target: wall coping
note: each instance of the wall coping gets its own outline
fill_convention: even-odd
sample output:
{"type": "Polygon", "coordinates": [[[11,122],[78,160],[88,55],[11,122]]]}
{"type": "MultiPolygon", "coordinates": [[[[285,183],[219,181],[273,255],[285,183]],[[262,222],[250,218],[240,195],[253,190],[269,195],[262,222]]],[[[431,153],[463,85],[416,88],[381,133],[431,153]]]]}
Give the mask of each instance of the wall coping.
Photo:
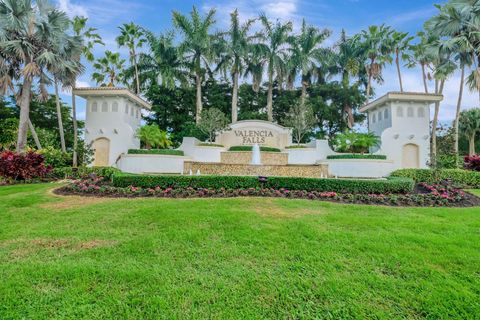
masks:
{"type": "Polygon", "coordinates": [[[318,162],[327,162],[325,163],[334,162],[343,162],[362,163],[394,163],[394,161],[393,160],[385,159],[325,159],[318,162]]]}

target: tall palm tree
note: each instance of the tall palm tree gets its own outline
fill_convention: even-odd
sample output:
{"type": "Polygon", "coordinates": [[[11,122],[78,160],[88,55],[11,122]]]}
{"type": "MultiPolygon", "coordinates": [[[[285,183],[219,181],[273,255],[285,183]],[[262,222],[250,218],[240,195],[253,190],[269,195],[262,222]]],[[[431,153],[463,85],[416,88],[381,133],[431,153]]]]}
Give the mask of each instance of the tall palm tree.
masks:
{"type": "Polygon", "coordinates": [[[211,9],[203,18],[194,5],[189,17],[175,11],[173,13],[173,21],[174,25],[183,35],[183,40],[179,47],[180,51],[190,65],[191,71],[195,75],[196,91],[196,123],[200,123],[202,108],[202,85],[204,73],[204,67],[207,66],[212,58],[212,36],[210,30],[215,22],[214,18],[215,10],[211,9]]]}
{"type": "Polygon", "coordinates": [[[306,98],[307,90],[308,85],[311,83],[312,77],[319,64],[323,64],[328,53],[326,49],[321,47],[320,46],[324,40],[330,36],[331,32],[327,29],[321,30],[313,26],[308,26],[305,21],[305,19],[303,19],[300,33],[296,36],[292,37],[291,48],[292,59],[295,66],[300,70],[301,76],[301,102],[304,103],[306,98]]]}
{"type": "Polygon", "coordinates": [[[281,77],[285,72],[285,58],[288,53],[288,48],[287,46],[290,34],[292,30],[292,22],[282,23],[277,20],[276,23],[271,23],[263,13],[260,18],[263,28],[265,43],[262,50],[265,54],[265,58],[267,65],[268,86],[267,99],[267,115],[269,121],[273,121],[273,86],[274,76],[281,77]]]}
{"type": "Polygon", "coordinates": [[[232,100],[231,105],[232,123],[237,121],[238,115],[238,99],[239,77],[244,74],[247,63],[248,56],[255,45],[252,41],[259,36],[257,35],[249,35],[249,31],[255,20],[251,18],[241,25],[238,10],[236,10],[230,14],[231,18],[230,28],[225,34],[221,34],[227,38],[221,41],[220,52],[220,60],[218,64],[218,67],[223,70],[225,74],[229,71],[232,78],[232,100]]]}
{"type": "Polygon", "coordinates": [[[92,75],[92,80],[97,81],[95,82],[101,86],[113,87],[117,84],[122,82],[123,78],[124,66],[125,60],[120,58],[120,53],[112,53],[111,51],[107,50],[104,57],[97,59],[93,66],[96,71],[92,75]]]}
{"type": "MultiPolygon", "coordinates": [[[[72,21],[72,28],[75,36],[82,38],[82,54],[85,59],[89,62],[94,62],[94,56],[92,50],[95,45],[104,45],[100,36],[97,32],[97,28],[87,27],[88,18],[76,16],[72,21]]],[[[73,159],[72,163],[73,167],[77,167],[78,163],[78,157],[77,153],[78,145],[78,128],[76,106],[76,98],[73,89],[75,89],[77,79],[76,75],[72,81],[72,110],[73,132],[73,159]]]]}
{"type": "Polygon", "coordinates": [[[29,116],[33,82],[42,80],[47,70],[64,63],[64,61],[58,56],[63,53],[60,49],[58,39],[62,38],[65,44],[73,38],[68,34],[69,22],[67,15],[44,1],[38,1],[34,3],[30,0],[0,0],[0,49],[2,60],[0,71],[1,89],[5,88],[17,81],[21,83],[21,92],[17,94],[20,108],[20,114],[19,127],[16,147],[18,152],[24,152],[27,141],[27,133],[29,126],[29,116]]]}
{"type": "Polygon", "coordinates": [[[410,42],[415,38],[411,36],[406,32],[392,31],[390,38],[390,43],[391,49],[395,57],[395,61],[399,83],[400,88],[400,92],[404,91],[401,73],[400,62],[401,60],[406,61],[410,60],[409,50],[411,46],[410,42]]]}
{"type": "Polygon", "coordinates": [[[391,49],[389,45],[389,38],[392,32],[391,28],[384,25],[378,26],[369,26],[367,30],[362,30],[359,36],[362,42],[363,47],[365,51],[366,66],[365,67],[367,73],[368,79],[366,93],[368,101],[371,93],[372,81],[373,79],[377,80],[381,79],[382,73],[382,69],[386,62],[390,62],[390,55],[391,49]]]}
{"type": "Polygon", "coordinates": [[[130,23],[126,23],[119,27],[122,34],[115,39],[120,47],[127,47],[129,51],[130,64],[134,67],[135,94],[140,94],[140,84],[138,68],[137,59],[137,54],[136,50],[142,47],[145,42],[144,33],[141,27],[140,27],[132,22],[130,23]]]}
{"type": "Polygon", "coordinates": [[[427,49],[431,43],[437,40],[429,34],[423,31],[417,33],[417,37],[419,38],[420,42],[414,45],[409,46],[412,53],[408,61],[407,66],[411,68],[417,66],[415,65],[420,65],[422,74],[422,79],[424,87],[424,92],[429,94],[428,81],[432,79],[430,74],[432,61],[434,58],[431,54],[427,49]]]}
{"type": "Polygon", "coordinates": [[[469,155],[475,155],[475,137],[480,131],[480,109],[476,108],[477,109],[472,109],[460,112],[460,128],[463,135],[468,139],[469,143],[469,155]]]}

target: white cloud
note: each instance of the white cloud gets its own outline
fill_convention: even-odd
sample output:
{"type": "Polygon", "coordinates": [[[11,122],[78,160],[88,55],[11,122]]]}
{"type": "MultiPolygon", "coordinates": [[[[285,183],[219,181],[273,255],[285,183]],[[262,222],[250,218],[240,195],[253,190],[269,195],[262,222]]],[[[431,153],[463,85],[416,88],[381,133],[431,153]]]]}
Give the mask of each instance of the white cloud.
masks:
{"type": "Polygon", "coordinates": [[[429,8],[423,8],[413,11],[398,14],[387,20],[390,25],[398,27],[399,26],[405,25],[412,22],[419,21],[425,21],[437,13],[439,10],[432,6],[427,7],[429,8]]]}
{"type": "Polygon", "coordinates": [[[67,15],[71,18],[75,16],[79,16],[88,17],[88,13],[86,8],[80,5],[71,3],[71,1],[69,0],[58,0],[58,5],[59,9],[67,13],[67,15]]]}

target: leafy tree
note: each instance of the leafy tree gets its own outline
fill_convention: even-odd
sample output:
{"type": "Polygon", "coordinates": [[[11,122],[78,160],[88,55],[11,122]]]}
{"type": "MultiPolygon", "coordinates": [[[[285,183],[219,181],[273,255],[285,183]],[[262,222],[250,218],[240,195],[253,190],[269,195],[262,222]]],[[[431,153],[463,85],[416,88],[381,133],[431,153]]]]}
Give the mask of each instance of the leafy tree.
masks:
{"type": "Polygon", "coordinates": [[[469,144],[469,155],[475,154],[475,139],[476,135],[480,132],[480,108],[470,109],[471,110],[462,111],[460,114],[460,132],[468,138],[469,144]]]}
{"type": "Polygon", "coordinates": [[[306,134],[312,130],[316,123],[315,115],[311,106],[307,100],[302,100],[296,102],[291,108],[284,122],[287,127],[291,127],[293,130],[293,135],[298,145],[302,142],[302,140],[306,134]]]}
{"type": "Polygon", "coordinates": [[[136,135],[140,140],[145,145],[146,149],[150,149],[153,147],[164,149],[170,147],[172,143],[168,136],[167,132],[161,130],[159,126],[155,125],[147,125],[140,127],[137,131],[136,135]]]}
{"type": "Polygon", "coordinates": [[[91,76],[94,81],[101,86],[115,87],[119,83],[123,81],[124,70],[124,66],[125,60],[120,58],[120,54],[111,52],[110,50],[105,51],[105,56],[97,60],[93,65],[93,66],[96,71],[91,76]]]}
{"type": "Polygon", "coordinates": [[[197,125],[200,130],[206,134],[208,134],[208,139],[211,143],[214,141],[216,134],[226,129],[229,123],[229,121],[225,114],[220,110],[216,108],[210,108],[203,111],[201,119],[199,124],[197,125]]]}
{"type": "Polygon", "coordinates": [[[204,67],[208,67],[208,64],[212,58],[212,36],[209,32],[215,22],[214,17],[215,13],[214,9],[209,10],[205,17],[202,17],[194,5],[189,18],[176,11],[173,12],[173,20],[174,26],[183,34],[183,40],[179,48],[180,52],[188,62],[191,72],[195,75],[196,93],[196,124],[200,122],[202,110],[202,85],[204,74],[204,67]]]}

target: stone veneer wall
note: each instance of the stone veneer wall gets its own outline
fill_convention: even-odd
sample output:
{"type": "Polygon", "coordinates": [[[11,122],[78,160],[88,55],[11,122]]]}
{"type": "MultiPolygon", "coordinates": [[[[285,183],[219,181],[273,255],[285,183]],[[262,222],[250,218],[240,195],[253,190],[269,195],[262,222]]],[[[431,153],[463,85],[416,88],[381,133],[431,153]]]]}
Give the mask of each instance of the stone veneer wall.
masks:
{"type": "Polygon", "coordinates": [[[328,177],[328,165],[324,164],[316,165],[258,165],[260,166],[252,165],[238,164],[212,163],[185,161],[184,164],[184,173],[188,174],[191,169],[194,174],[199,170],[202,175],[218,175],[241,176],[280,176],[303,177],[317,178],[328,177]]]}
{"type": "MultiPolygon", "coordinates": [[[[228,152],[221,152],[221,162],[227,164],[250,164],[252,160],[252,156],[253,152],[249,151],[230,151],[228,152]]],[[[261,161],[262,165],[288,165],[288,153],[272,152],[266,152],[264,151],[260,153],[261,155],[261,161]]]]}

